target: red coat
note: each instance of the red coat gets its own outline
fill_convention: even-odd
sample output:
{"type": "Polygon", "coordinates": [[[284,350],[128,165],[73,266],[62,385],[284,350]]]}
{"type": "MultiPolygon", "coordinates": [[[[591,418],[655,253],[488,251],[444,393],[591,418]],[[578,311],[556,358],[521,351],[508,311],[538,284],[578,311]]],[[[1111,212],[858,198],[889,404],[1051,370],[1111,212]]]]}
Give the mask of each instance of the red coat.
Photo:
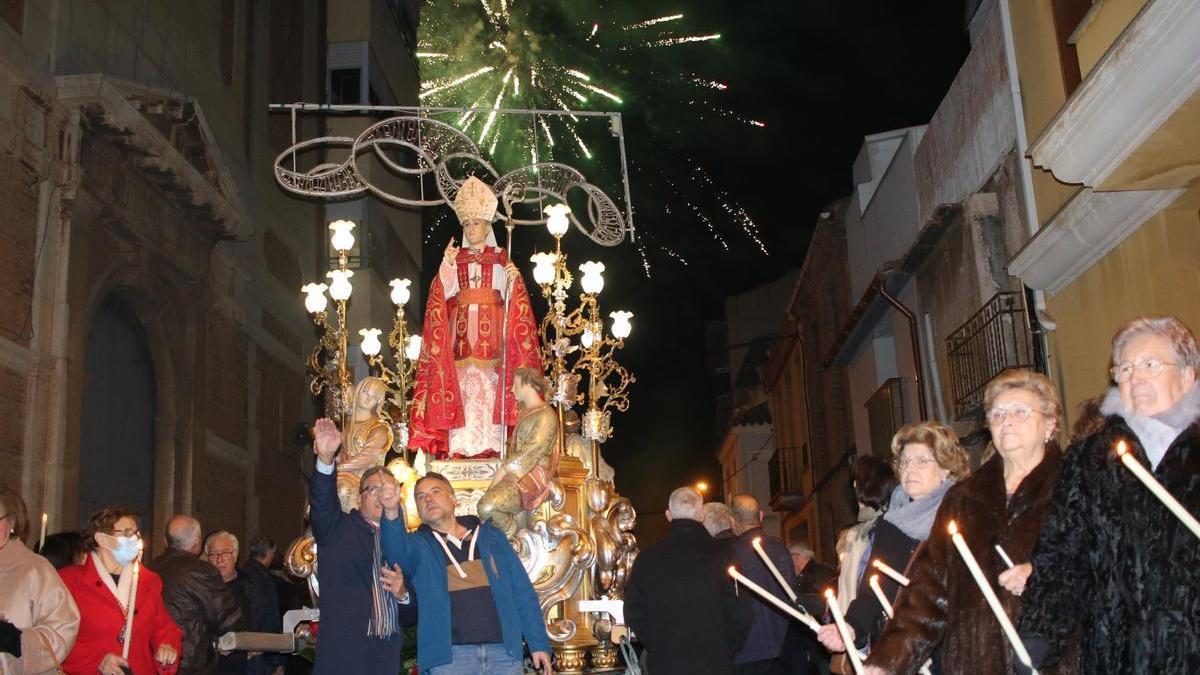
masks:
{"type": "MultiPolygon", "coordinates": [[[[123,612],[116,598],[99,576],[95,565],[90,557],[81,565],[70,565],[58,571],[80,610],[81,620],[75,645],[62,665],[64,672],[92,675],[97,672],[101,660],[109,653],[122,654],[122,645],[117,639],[123,628],[123,612]]],[[[162,644],[171,645],[178,653],[181,649],[182,632],[167,611],[162,599],[162,582],[160,577],[143,565],[139,573],[132,630],[133,641],[130,646],[128,661],[134,675],[148,675],[152,673],[174,673],[178,668],[178,660],[171,667],[163,667],[154,660],[154,654],[162,644]]]]}

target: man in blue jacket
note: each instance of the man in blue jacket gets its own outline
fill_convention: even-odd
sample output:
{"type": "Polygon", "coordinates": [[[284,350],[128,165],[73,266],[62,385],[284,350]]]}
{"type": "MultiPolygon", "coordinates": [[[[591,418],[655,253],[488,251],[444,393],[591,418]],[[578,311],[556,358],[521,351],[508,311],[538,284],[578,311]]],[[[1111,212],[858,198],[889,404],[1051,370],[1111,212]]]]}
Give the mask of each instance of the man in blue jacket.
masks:
{"type": "Polygon", "coordinates": [[[523,642],[527,644],[535,667],[551,675],[550,645],[536,592],[509,541],[499,529],[472,516],[455,517],[456,501],[453,488],[445,477],[431,471],[415,483],[414,497],[422,525],[413,533],[408,533],[401,515],[399,489],[382,491],[383,517],[381,524],[382,549],[386,562],[399,564],[421,607],[418,625],[418,661],[423,672],[435,675],[481,674],[496,675],[521,675],[523,671],[523,642]]]}
{"type": "Polygon", "coordinates": [[[309,514],[318,552],[317,576],[320,586],[321,629],[316,650],[315,674],[340,673],[395,675],[399,670],[404,637],[401,625],[412,625],[417,619],[415,602],[407,602],[400,570],[383,567],[378,538],[379,521],[383,510],[381,495],[386,487],[397,490],[394,478],[382,467],[374,467],[364,472],[360,482],[359,506],[348,513],[343,512],[337,495],[335,457],[341,443],[341,433],[330,419],[319,419],[314,428],[314,449],[317,455],[316,468],[310,479],[309,514]]]}
{"type": "MultiPolygon", "coordinates": [[[[733,518],[733,529],[737,535],[733,546],[740,570],[752,581],[780,596],[786,594],[753,547],[754,539],[761,539],[760,544],[790,587],[795,585],[795,577],[790,552],[780,540],[765,533],[762,527],[763,515],[758,499],[750,494],[738,494],[733,497],[730,505],[733,518]]],[[[753,617],[749,635],[739,651],[734,656],[736,675],[783,675],[784,669],[780,658],[788,628],[789,618],[774,607],[757,598],[753,605],[753,617]]]]}

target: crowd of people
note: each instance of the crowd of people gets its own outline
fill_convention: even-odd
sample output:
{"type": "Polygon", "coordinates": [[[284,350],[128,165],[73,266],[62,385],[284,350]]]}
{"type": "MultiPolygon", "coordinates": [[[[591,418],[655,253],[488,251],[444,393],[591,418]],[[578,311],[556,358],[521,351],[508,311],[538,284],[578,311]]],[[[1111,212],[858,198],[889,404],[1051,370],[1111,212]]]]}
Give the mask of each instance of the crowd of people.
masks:
{"type": "Polygon", "coordinates": [[[791,565],[781,543],[758,529],[761,515],[752,495],[736,495],[729,504],[705,503],[692,487],[679,488],[669,497],[669,535],[638,556],[627,583],[625,612],[630,627],[641,639],[647,673],[853,673],[858,668],[867,675],[930,673],[998,675],[1036,671],[1043,674],[1200,673],[1200,539],[1121,459],[1124,450],[1194,516],[1200,514],[1200,357],[1195,334],[1175,317],[1149,317],[1133,320],[1117,332],[1111,344],[1111,389],[1083,405],[1065,448],[1060,394],[1045,375],[1020,368],[1001,373],[985,387],[983,409],[991,440],[976,470],[952,428],[929,420],[901,427],[892,439],[889,459],[858,457],[851,470],[859,517],[838,539],[838,570],[816,562],[806,544],[791,547],[791,565]],[[810,614],[811,625],[766,602],[752,584],[810,614]],[[980,584],[989,584],[1017,639],[1009,639],[980,584]],[[967,552],[979,570],[979,581],[967,561],[967,552]]]}
{"type": "MultiPolygon", "coordinates": [[[[752,494],[733,495],[727,503],[707,502],[690,486],[674,490],[667,505],[668,535],[638,555],[625,585],[625,619],[641,647],[641,666],[649,675],[696,674],[934,673],[1013,674],[1200,673],[1200,540],[1125,463],[1130,457],[1193,515],[1200,513],[1200,352],[1194,333],[1174,317],[1153,317],[1131,321],[1112,338],[1111,389],[1085,405],[1066,443],[1059,393],[1046,375],[1023,369],[1005,371],[987,384],[982,405],[991,440],[976,470],[952,428],[930,420],[904,426],[893,437],[889,457],[859,456],[851,469],[859,517],[838,537],[838,566],[823,565],[803,541],[788,546],[764,531],[762,506],[752,494]],[[993,587],[999,609],[1017,625],[1010,637],[979,584],[993,587]],[[783,605],[772,605],[761,593],[774,593],[783,605]]],[[[216,639],[229,631],[280,632],[282,612],[293,607],[293,583],[272,569],[276,545],[262,535],[251,539],[243,558],[238,536],[223,530],[205,535],[198,519],[178,514],[165,526],[164,553],[143,565],[138,515],[114,506],[92,513],[83,532],[50,535],[36,554],[25,546],[30,521],[21,495],[0,487],[0,673],[283,673],[286,661],[282,654],[217,650],[216,639]]],[[[413,488],[420,528],[408,531],[396,479],[381,466],[363,472],[356,508],[343,512],[336,478],[341,431],[326,418],[313,427],[316,468],[309,480],[311,528],[319,550],[322,622],[314,673],[399,673],[405,626],[415,626],[422,673],[524,673],[525,660],[544,675],[551,673],[551,648],[538,597],[504,532],[474,516],[456,516],[457,495],[446,477],[428,472],[413,488]]]]}

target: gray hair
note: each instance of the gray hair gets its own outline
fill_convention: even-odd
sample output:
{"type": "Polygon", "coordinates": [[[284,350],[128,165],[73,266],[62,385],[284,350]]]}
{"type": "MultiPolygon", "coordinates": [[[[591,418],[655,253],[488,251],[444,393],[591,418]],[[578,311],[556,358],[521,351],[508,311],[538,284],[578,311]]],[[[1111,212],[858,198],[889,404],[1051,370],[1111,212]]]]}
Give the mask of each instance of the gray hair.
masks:
{"type": "Polygon", "coordinates": [[[734,519],[738,525],[745,527],[753,527],[761,524],[762,516],[760,502],[754,495],[746,493],[734,495],[731,501],[731,511],[734,519]]]}
{"type": "Polygon", "coordinates": [[[1113,337],[1111,357],[1113,367],[1119,366],[1121,353],[1129,341],[1141,336],[1151,335],[1163,338],[1169,343],[1181,367],[1191,368],[1194,373],[1200,374],[1200,353],[1194,333],[1177,317],[1168,315],[1153,317],[1149,316],[1136,318],[1123,326],[1113,337]]]}
{"type": "Polygon", "coordinates": [[[732,515],[730,509],[726,504],[719,502],[706,502],[702,508],[702,522],[711,536],[714,536],[719,533],[732,527],[732,515]]]}
{"type": "Polygon", "coordinates": [[[202,530],[200,522],[192,516],[181,514],[173,517],[167,525],[165,537],[168,548],[172,550],[191,550],[193,546],[199,543],[202,535],[202,530]]]}
{"type": "Polygon", "coordinates": [[[814,553],[810,545],[804,541],[798,541],[790,544],[788,547],[791,554],[800,556],[812,560],[814,557],[814,553]]]}
{"type": "Polygon", "coordinates": [[[239,550],[239,543],[237,537],[229,531],[221,530],[211,534],[206,538],[204,546],[204,553],[207,554],[218,539],[227,539],[231,541],[235,555],[239,550]]]}
{"type": "Polygon", "coordinates": [[[703,507],[703,500],[698,491],[691,487],[681,487],[671,493],[668,504],[672,519],[679,519],[700,520],[703,507]]]}

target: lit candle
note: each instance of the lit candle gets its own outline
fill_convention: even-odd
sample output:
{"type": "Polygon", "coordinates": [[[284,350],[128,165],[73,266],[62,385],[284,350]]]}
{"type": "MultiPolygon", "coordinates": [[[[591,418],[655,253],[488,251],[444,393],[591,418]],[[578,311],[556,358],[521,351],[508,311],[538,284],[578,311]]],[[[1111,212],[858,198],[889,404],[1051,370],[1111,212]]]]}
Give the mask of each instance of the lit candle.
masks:
{"type": "Polygon", "coordinates": [[[951,536],[953,543],[981,591],[1020,661],[1032,670],[1036,675],[1037,671],[1032,669],[1032,660],[1010,619],[1002,607],[998,598],[970,550],[955,523],[952,519],[948,525],[948,530],[951,536]]]}
{"type": "Polygon", "coordinates": [[[786,613],[798,620],[809,628],[815,633],[820,630],[820,624],[810,615],[783,601],[773,594],[767,591],[740,573],[734,566],[730,566],[727,573],[738,582],[753,591],[762,598],[771,603],[786,613]]]}
{"type": "Polygon", "coordinates": [[[886,564],[881,560],[875,558],[872,562],[873,567],[891,578],[902,586],[907,587],[911,582],[907,577],[886,564]]]}
{"type": "Polygon", "coordinates": [[[869,577],[869,585],[877,598],[884,612],[890,620],[894,615],[892,605],[886,597],[883,592],[879,582],[879,577],[876,573],[869,577]]]}
{"type": "Polygon", "coordinates": [[[1150,472],[1145,469],[1129,451],[1125,440],[1120,440],[1117,445],[1116,450],[1122,462],[1130,472],[1142,482],[1172,513],[1177,518],[1197,537],[1200,538],[1200,522],[1177,501],[1154,477],[1150,472]]]}
{"type": "Polygon", "coordinates": [[[44,552],[44,547],[47,533],[48,515],[47,513],[43,512],[41,522],[41,527],[39,541],[39,553],[44,552]]]}
{"type": "Polygon", "coordinates": [[[122,649],[122,658],[127,660],[129,655],[129,651],[132,640],[132,627],[135,610],[137,592],[140,569],[140,559],[143,546],[143,542],[139,539],[139,551],[134,563],[131,588],[128,601],[127,613],[124,634],[124,641],[122,649]]]}
{"type": "Polygon", "coordinates": [[[793,603],[797,602],[797,597],[794,591],[786,581],[780,571],[769,557],[763,548],[761,542],[761,537],[757,537],[752,540],[752,546],[767,567],[793,603]]]}
{"type": "Polygon", "coordinates": [[[848,626],[832,589],[826,589],[825,594],[830,611],[834,618],[839,633],[846,648],[846,652],[856,675],[863,675],[863,668],[860,654],[856,648],[848,626]]]}
{"type": "Polygon", "coordinates": [[[1015,568],[1015,564],[1011,558],[1006,552],[1000,544],[995,545],[995,549],[998,554],[1004,562],[1009,569],[1015,568]]]}

